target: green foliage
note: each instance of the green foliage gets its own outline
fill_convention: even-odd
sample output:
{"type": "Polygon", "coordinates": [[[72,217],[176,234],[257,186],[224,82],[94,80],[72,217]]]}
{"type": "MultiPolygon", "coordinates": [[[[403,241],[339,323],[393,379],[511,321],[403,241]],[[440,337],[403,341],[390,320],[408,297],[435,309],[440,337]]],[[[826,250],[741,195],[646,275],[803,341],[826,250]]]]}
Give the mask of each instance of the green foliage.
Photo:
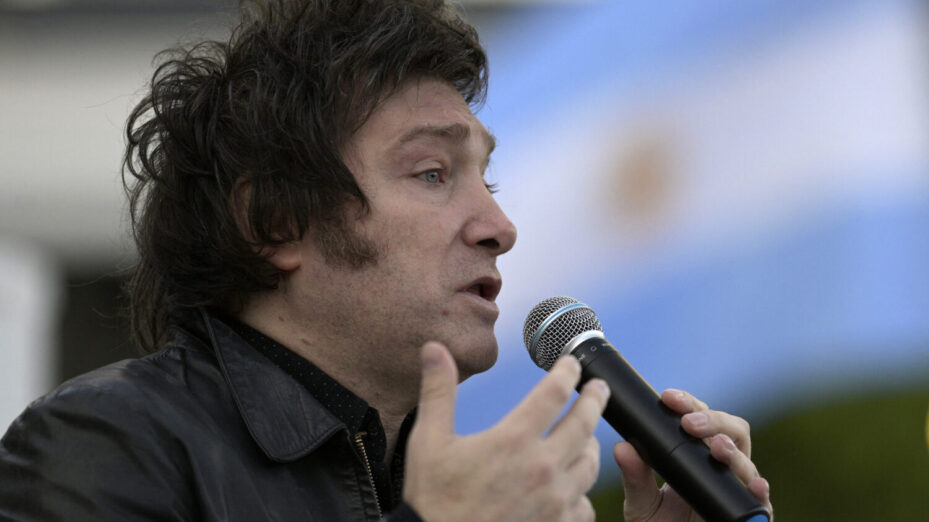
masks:
{"type": "MultiPolygon", "coordinates": [[[[753,435],[753,453],[756,464],[772,485],[772,498],[777,520],[787,522],[819,522],[837,520],[857,522],[925,520],[929,513],[929,450],[926,438],[927,411],[929,407],[929,389],[891,396],[854,398],[781,417],[755,429],[753,435]]],[[[623,494],[620,485],[597,490],[591,497],[600,521],[621,521],[623,494]]]]}
{"type": "MultiPolygon", "coordinates": [[[[590,493],[590,498],[596,512],[596,520],[601,521],[619,521],[623,520],[623,512],[624,492],[621,484],[610,487],[598,488],[590,493]]],[[[608,463],[604,462],[600,466],[615,465],[612,461],[608,463]]]]}

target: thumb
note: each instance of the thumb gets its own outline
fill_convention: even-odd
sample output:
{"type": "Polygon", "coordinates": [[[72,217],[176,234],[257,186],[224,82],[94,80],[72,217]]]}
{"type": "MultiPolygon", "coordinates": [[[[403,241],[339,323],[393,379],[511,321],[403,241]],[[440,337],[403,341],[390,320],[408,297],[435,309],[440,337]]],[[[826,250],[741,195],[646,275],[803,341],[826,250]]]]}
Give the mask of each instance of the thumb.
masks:
{"type": "Polygon", "coordinates": [[[421,351],[422,374],[419,404],[414,429],[429,437],[446,435],[454,433],[454,422],[455,404],[458,380],[458,371],[453,358],[445,346],[436,342],[426,342],[421,351]]]}
{"type": "Polygon", "coordinates": [[[660,493],[650,468],[641,458],[631,444],[627,442],[620,442],[614,446],[614,458],[622,472],[622,480],[625,492],[624,513],[627,521],[645,520],[651,516],[658,507],[660,502],[660,493]]]}

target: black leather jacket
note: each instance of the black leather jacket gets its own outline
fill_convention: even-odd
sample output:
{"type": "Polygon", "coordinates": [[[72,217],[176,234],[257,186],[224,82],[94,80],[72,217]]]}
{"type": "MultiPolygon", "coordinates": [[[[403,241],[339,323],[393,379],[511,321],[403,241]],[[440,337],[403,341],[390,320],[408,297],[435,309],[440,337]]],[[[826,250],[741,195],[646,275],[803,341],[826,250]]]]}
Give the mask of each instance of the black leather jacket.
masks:
{"type": "MultiPolygon", "coordinates": [[[[322,521],[376,521],[382,516],[363,458],[355,451],[353,437],[339,420],[318,404],[305,387],[248,345],[220,320],[205,314],[197,326],[179,331],[168,348],[144,358],[119,362],[71,380],[33,403],[10,427],[0,443],[0,520],[81,521],[85,520],[322,521]]],[[[406,519],[408,508],[403,506],[394,519],[406,519]]]]}

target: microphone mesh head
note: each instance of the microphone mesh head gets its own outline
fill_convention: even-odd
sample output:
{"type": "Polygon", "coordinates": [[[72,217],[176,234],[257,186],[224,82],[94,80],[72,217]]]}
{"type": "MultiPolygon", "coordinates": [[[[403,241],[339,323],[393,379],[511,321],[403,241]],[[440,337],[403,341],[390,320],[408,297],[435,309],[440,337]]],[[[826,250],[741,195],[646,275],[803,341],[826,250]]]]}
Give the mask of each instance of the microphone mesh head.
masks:
{"type": "Polygon", "coordinates": [[[589,331],[603,331],[595,312],[586,305],[566,295],[544,299],[532,309],[526,319],[523,331],[524,342],[533,361],[544,370],[548,371],[561,354],[564,347],[579,334],[589,331]]]}

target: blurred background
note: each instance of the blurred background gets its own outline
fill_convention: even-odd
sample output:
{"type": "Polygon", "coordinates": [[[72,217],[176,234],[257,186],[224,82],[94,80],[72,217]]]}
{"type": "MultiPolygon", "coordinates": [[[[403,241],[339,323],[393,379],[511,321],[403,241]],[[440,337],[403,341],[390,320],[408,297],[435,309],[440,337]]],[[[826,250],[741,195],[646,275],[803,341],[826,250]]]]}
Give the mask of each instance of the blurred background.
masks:
{"type": "MultiPolygon", "coordinates": [[[[479,29],[490,58],[491,93],[479,116],[500,140],[488,177],[499,184],[498,199],[520,230],[518,247],[499,261],[505,282],[497,331],[502,348],[497,368],[462,385],[457,426],[461,434],[488,428],[512,408],[542,375],[524,353],[521,325],[531,306],[551,295],[571,295],[595,308],[610,340],[655,388],[679,387],[752,422],[755,460],[771,484],[779,520],[911,520],[929,513],[929,37],[929,8],[920,0],[522,1],[464,1],[461,5],[479,29]]],[[[0,423],[4,428],[30,401],[75,374],[136,353],[127,339],[118,287],[133,259],[119,174],[126,116],[142,95],[157,51],[207,35],[221,39],[231,17],[230,2],[213,0],[0,0],[0,423]]],[[[619,475],[608,452],[619,436],[603,423],[598,432],[605,456],[595,498],[600,520],[620,520],[622,496],[619,475]]]]}

